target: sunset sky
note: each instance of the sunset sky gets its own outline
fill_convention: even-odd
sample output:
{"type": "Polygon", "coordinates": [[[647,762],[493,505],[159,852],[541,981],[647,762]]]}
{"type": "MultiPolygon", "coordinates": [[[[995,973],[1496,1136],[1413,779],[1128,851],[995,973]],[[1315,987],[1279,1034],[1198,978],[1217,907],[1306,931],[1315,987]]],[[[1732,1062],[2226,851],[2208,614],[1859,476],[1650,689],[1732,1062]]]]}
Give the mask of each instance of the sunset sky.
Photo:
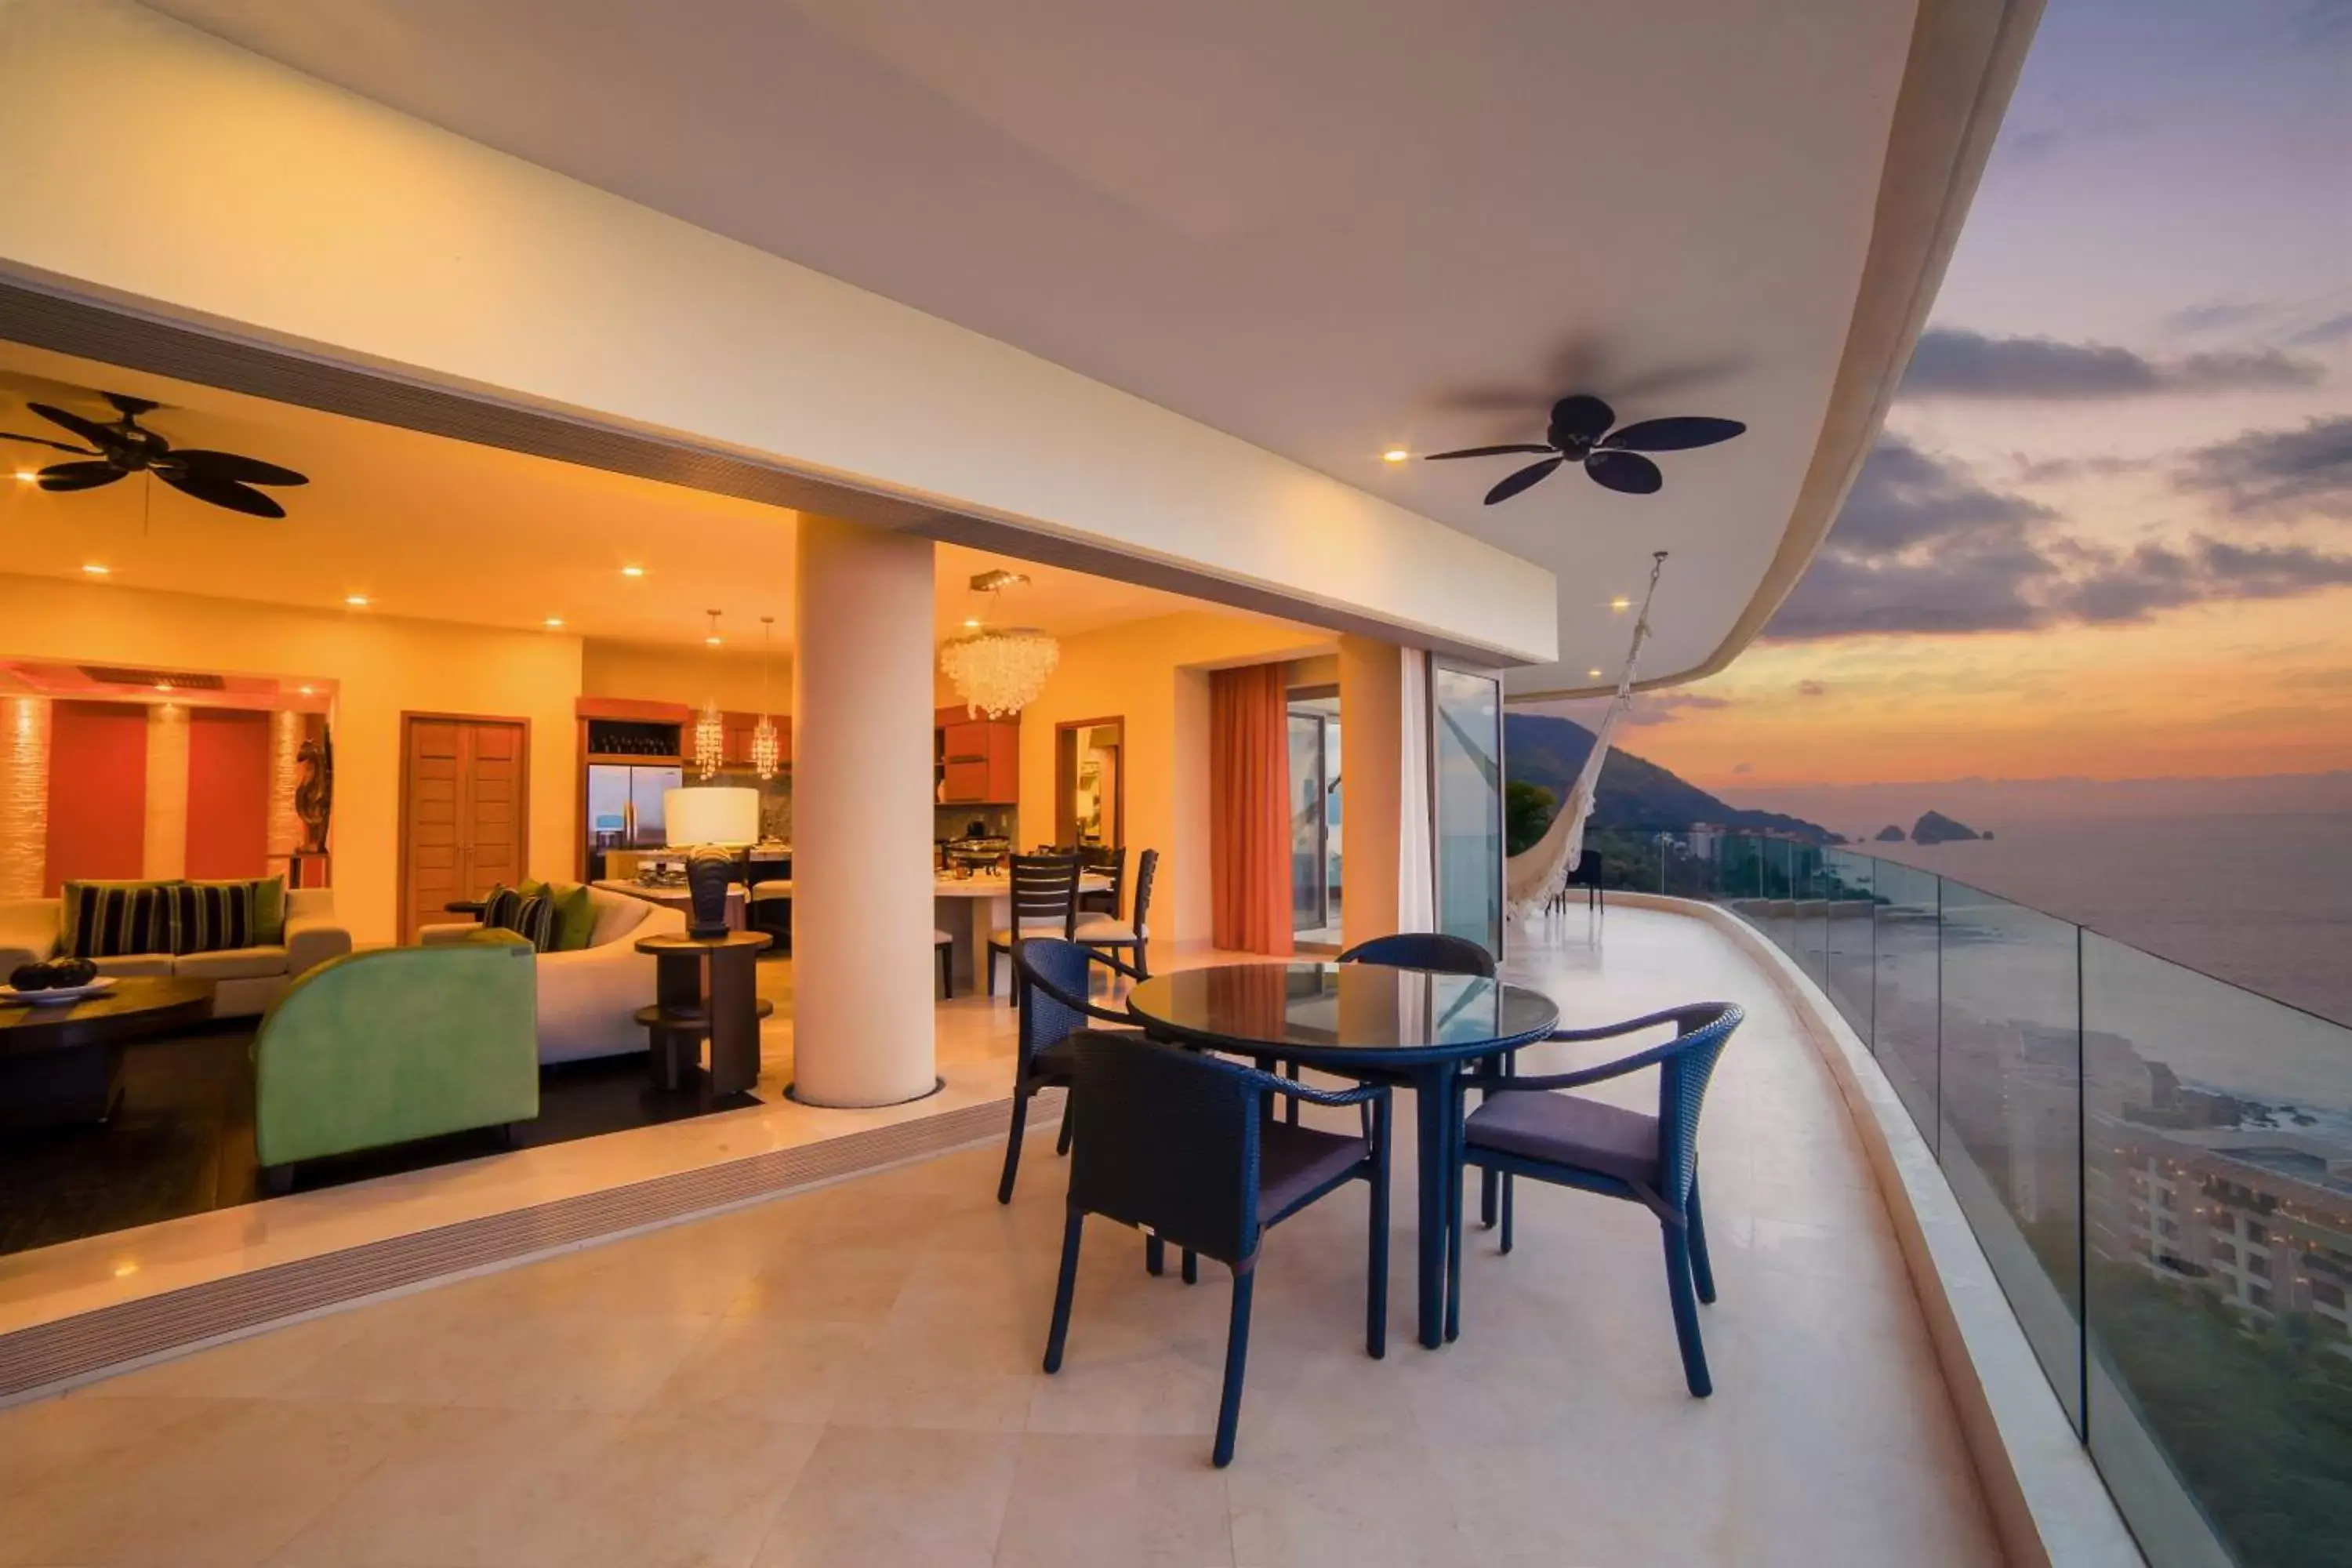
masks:
{"type": "MultiPolygon", "coordinates": [[[[1904,391],[1824,552],[1759,644],[1717,679],[1641,700],[1621,743],[1710,789],[1958,778],[2206,776],[2352,769],[2352,0],[2053,0],[1904,391]]],[[[1559,709],[1590,722],[1595,704],[1559,709]]]]}

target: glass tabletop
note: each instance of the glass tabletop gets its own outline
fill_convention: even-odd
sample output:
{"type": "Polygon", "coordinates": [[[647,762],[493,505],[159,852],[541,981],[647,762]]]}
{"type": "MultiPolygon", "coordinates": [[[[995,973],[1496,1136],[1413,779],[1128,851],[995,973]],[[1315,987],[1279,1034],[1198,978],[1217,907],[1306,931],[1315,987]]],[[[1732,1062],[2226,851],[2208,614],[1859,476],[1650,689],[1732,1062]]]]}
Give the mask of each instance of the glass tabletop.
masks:
{"type": "Polygon", "coordinates": [[[1268,963],[1210,966],[1161,974],[1135,986],[1127,998],[1131,1011],[1147,1022],[1201,1044],[1244,1052],[1261,1050],[1308,1061],[1336,1061],[1349,1058],[1405,1061],[1477,1057],[1548,1036],[1558,1025],[1558,1008],[1548,997],[1532,990],[1487,979],[1367,963],[1268,963]]]}

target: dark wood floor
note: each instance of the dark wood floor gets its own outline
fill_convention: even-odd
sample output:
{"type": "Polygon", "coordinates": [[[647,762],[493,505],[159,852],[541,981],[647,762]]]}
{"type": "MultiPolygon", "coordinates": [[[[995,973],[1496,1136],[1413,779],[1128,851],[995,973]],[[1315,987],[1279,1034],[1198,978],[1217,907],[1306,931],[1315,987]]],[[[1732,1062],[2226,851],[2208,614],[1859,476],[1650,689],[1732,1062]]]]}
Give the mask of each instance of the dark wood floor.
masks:
{"type": "MultiPolygon", "coordinates": [[[[0,1133],[0,1255],[256,1201],[259,1195],[254,1136],[250,1020],[179,1037],[131,1045],[125,1054],[122,1099],[111,1121],[102,1126],[0,1133]]],[[[712,1098],[698,1073],[672,1093],[652,1085],[644,1057],[635,1055],[543,1068],[540,1117],[517,1130],[516,1146],[546,1145],[758,1103],[755,1094],[712,1098]]],[[[306,1164],[297,1173],[299,1191],[474,1158],[507,1148],[499,1133],[486,1130],[306,1164]]]]}

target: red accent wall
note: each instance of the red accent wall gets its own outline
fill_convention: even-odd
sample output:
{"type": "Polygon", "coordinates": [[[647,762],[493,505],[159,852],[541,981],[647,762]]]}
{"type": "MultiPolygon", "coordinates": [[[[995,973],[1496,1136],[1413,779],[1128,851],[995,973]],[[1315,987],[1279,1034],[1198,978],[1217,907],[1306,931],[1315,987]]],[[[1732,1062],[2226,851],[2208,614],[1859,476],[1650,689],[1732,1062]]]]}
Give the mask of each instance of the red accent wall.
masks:
{"type": "Polygon", "coordinates": [[[269,715],[257,711],[195,708],[190,714],[185,875],[192,879],[257,878],[265,874],[268,846],[270,752],[269,715]]]}
{"type": "Polygon", "coordinates": [[[143,705],[59,700],[52,704],[45,895],[55,896],[65,880],[85,879],[136,879],[143,873],[148,713],[143,705]]]}

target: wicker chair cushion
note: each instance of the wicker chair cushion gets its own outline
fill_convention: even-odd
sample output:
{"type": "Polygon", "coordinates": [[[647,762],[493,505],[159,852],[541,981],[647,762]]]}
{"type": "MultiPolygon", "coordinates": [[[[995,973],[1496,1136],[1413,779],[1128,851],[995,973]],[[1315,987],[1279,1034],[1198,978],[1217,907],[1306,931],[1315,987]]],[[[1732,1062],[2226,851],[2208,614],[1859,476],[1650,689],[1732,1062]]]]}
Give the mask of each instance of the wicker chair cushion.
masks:
{"type": "Polygon", "coordinates": [[[1530,1159],[1596,1171],[1645,1191],[1654,1191],[1660,1182],[1658,1120],[1653,1116],[1563,1092],[1522,1091],[1496,1093],[1465,1121],[1465,1140],[1470,1144],[1530,1159]]]}
{"type": "Polygon", "coordinates": [[[1338,1180],[1367,1158],[1368,1146],[1362,1138],[1272,1121],[1261,1126],[1259,1223],[1265,1226],[1319,1189],[1338,1180]]]}

